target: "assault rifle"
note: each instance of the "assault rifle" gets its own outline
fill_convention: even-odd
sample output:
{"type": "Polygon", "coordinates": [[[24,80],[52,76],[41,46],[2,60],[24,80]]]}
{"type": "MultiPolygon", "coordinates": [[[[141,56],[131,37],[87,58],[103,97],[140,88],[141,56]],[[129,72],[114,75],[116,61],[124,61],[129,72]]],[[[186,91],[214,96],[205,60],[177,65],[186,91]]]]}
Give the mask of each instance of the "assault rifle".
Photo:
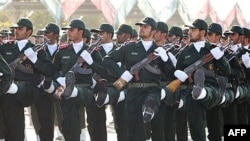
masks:
{"type": "MultiPolygon", "coordinates": [[[[139,80],[138,74],[137,74],[140,69],[141,69],[157,58],[160,57],[154,54],[155,53],[150,53],[147,57],[135,64],[130,68],[130,72],[132,75],[135,74],[135,79],[138,80],[139,80]]],[[[114,82],[113,85],[119,90],[120,90],[125,86],[127,85],[127,82],[126,82],[120,78],[114,82]]],[[[162,46],[166,51],[167,52],[174,48],[177,42],[180,42],[177,40],[175,41],[174,42],[169,44],[164,44],[166,45],[162,46]]]]}
{"type": "MultiPolygon", "coordinates": [[[[71,68],[69,71],[77,72],[81,74],[88,74],[92,73],[92,70],[90,69],[83,68],[81,67],[82,65],[85,61],[81,56],[79,56],[76,62],[71,68]]],[[[101,45],[102,37],[100,36],[99,35],[97,41],[89,46],[90,47],[86,49],[88,53],[92,54],[94,51],[95,50],[101,45]]]]}
{"type": "MultiPolygon", "coordinates": [[[[188,76],[192,74],[195,71],[199,69],[205,64],[209,62],[214,59],[213,55],[210,53],[207,54],[192,64],[186,68],[185,67],[184,71],[188,76]]],[[[178,79],[173,80],[169,85],[168,83],[167,87],[171,92],[175,92],[177,88],[181,85],[182,82],[178,79]]],[[[231,42],[226,45],[219,48],[223,51],[224,51],[228,48],[229,48],[232,43],[231,42]]]]}
{"type": "MultiPolygon", "coordinates": [[[[20,54],[18,58],[17,58],[13,61],[10,63],[9,64],[10,67],[12,71],[13,74],[15,70],[15,68],[16,68],[21,71],[25,73],[32,74],[33,74],[33,69],[28,68],[22,65],[22,64],[26,59],[27,61],[27,58],[23,52],[22,54],[20,54]]],[[[38,52],[39,50],[43,49],[43,47],[50,41],[46,38],[44,38],[44,40],[37,44],[33,47],[32,48],[34,52],[38,52]]]]}

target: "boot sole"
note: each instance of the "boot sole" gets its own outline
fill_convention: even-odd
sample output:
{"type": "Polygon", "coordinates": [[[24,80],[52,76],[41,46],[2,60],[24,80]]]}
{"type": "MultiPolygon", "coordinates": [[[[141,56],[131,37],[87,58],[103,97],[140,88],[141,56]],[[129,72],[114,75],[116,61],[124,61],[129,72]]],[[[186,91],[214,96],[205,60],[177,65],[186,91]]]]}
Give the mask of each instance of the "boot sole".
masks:
{"type": "Polygon", "coordinates": [[[194,84],[195,82],[193,89],[193,94],[192,94],[194,99],[197,99],[200,95],[202,91],[203,87],[204,89],[205,75],[203,71],[199,69],[199,70],[196,71],[194,75],[194,84]]]}

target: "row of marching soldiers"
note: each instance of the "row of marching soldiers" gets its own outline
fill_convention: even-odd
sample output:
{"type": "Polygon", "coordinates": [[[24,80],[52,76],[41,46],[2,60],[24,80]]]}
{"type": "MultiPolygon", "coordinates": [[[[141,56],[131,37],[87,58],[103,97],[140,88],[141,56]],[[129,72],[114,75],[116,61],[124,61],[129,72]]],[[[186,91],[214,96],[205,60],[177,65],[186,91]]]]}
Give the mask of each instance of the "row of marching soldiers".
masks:
{"type": "Polygon", "coordinates": [[[24,107],[35,105],[40,125],[38,133],[41,141],[53,141],[54,133],[54,105],[57,104],[58,115],[62,117],[60,128],[66,141],[80,141],[82,118],[81,114],[84,106],[86,108],[88,129],[91,141],[107,141],[107,135],[105,105],[111,104],[118,141],[144,141],[150,138],[154,141],[176,140],[181,141],[187,141],[189,128],[192,140],[199,141],[211,140],[218,141],[222,140],[224,125],[248,124],[249,115],[248,102],[250,93],[249,78],[250,58],[249,54],[250,30],[239,26],[233,26],[223,34],[221,25],[215,23],[207,24],[203,19],[197,19],[190,25],[185,25],[188,29],[182,31],[181,27],[174,26],[169,29],[166,23],[156,21],[149,16],[134,25],[139,26],[138,33],[140,40],[132,40],[133,30],[128,24],[121,25],[116,32],[111,24],[101,24],[99,28],[89,30],[98,35],[96,40],[88,45],[90,41],[90,34],[82,20],[72,20],[68,26],[61,29],[67,30],[68,41],[64,43],[58,43],[60,28],[56,24],[50,23],[44,29],[44,39],[33,45],[29,39],[33,31],[33,26],[31,20],[24,18],[20,19],[15,26],[15,41],[5,41],[0,47],[1,59],[1,79],[0,83],[2,120],[4,124],[3,135],[6,141],[19,141],[24,140],[24,107]],[[116,43],[112,41],[114,34],[118,35],[116,43]],[[208,136],[204,129],[208,127],[208,136]]]}

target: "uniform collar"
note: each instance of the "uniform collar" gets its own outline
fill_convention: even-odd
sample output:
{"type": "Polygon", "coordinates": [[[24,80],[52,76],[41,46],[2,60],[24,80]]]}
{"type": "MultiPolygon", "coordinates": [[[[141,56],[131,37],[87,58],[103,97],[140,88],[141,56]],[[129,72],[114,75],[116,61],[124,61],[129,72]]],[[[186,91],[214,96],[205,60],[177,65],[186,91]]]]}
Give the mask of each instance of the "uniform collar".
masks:
{"type": "Polygon", "coordinates": [[[106,55],[107,54],[111,51],[113,47],[113,43],[111,41],[110,43],[106,43],[102,45],[104,50],[105,50],[106,55]]]}
{"type": "Polygon", "coordinates": [[[142,44],[145,50],[148,51],[153,44],[153,41],[147,41],[141,40],[142,42],[142,44]]]}
{"type": "Polygon", "coordinates": [[[57,44],[56,43],[51,45],[49,44],[47,44],[48,49],[50,53],[50,55],[53,55],[54,53],[57,49],[57,44]]]}
{"type": "Polygon", "coordinates": [[[201,48],[205,47],[205,39],[204,41],[200,41],[196,42],[193,43],[194,46],[198,53],[199,51],[200,53],[201,48]]]}
{"type": "Polygon", "coordinates": [[[23,39],[25,40],[21,40],[17,41],[17,44],[20,52],[24,47],[25,47],[28,42],[28,39],[23,39]]]}
{"type": "Polygon", "coordinates": [[[84,44],[83,45],[83,41],[81,41],[77,43],[72,43],[73,48],[76,54],[81,50],[84,44]]]}

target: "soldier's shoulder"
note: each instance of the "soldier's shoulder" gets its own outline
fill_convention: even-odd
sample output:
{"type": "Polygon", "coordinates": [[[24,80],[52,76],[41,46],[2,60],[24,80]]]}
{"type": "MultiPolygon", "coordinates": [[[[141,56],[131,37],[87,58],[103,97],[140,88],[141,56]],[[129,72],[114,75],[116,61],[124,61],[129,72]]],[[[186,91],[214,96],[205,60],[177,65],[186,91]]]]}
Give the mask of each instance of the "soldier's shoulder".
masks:
{"type": "Polygon", "coordinates": [[[62,43],[64,44],[60,44],[58,48],[60,49],[58,50],[64,50],[69,48],[70,44],[68,43],[62,43]]]}
{"type": "Polygon", "coordinates": [[[3,45],[11,45],[15,43],[15,40],[3,40],[2,46],[3,45]]]}

